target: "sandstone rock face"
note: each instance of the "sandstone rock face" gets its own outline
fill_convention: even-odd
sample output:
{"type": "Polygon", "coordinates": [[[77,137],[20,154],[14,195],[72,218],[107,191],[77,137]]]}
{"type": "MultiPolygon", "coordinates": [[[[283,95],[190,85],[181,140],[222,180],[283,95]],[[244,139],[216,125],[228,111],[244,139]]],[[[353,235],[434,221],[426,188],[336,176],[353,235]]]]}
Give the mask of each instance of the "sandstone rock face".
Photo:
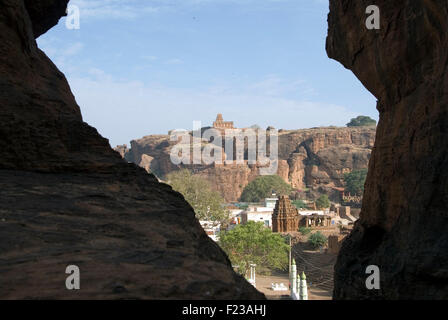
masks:
{"type": "Polygon", "coordinates": [[[226,255],[204,232],[195,218],[193,211],[180,195],[135,165],[126,163],[92,127],[82,121],[81,114],[64,76],[36,45],[35,38],[53,26],[65,12],[66,0],[1,0],[0,5],[0,201],[0,299],[32,298],[75,299],[155,298],[160,299],[257,299],[265,297],[234,272],[226,255]],[[81,291],[70,291],[65,288],[66,266],[76,264],[81,271],[81,291]]]}
{"type": "Polygon", "coordinates": [[[124,166],[119,155],[111,149],[107,140],[99,136],[96,130],[82,121],[81,113],[64,76],[42,51],[38,50],[33,33],[39,34],[48,29],[48,21],[57,22],[62,13],[57,9],[68,1],[26,1],[27,7],[23,1],[4,0],[0,14],[0,74],[0,102],[1,108],[0,112],[2,123],[0,127],[0,169],[24,169],[50,172],[59,171],[106,171],[116,166],[124,166]],[[46,19],[44,23],[39,23],[38,17],[44,15],[43,11],[48,12],[50,18],[46,19]],[[32,12],[33,23],[29,20],[28,9],[32,12]]]}
{"type": "Polygon", "coordinates": [[[448,299],[448,293],[448,181],[448,145],[447,141],[448,121],[448,37],[448,3],[443,0],[425,1],[403,0],[398,1],[376,0],[330,0],[329,29],[327,41],[327,51],[330,57],[339,61],[347,68],[351,69],[368,90],[377,97],[380,116],[375,145],[370,162],[361,215],[352,233],[343,244],[335,270],[335,282],[334,299],[448,299]],[[381,30],[369,30],[365,29],[366,9],[372,3],[381,9],[381,30]],[[381,290],[366,290],[366,267],[370,265],[378,265],[381,271],[381,290]]]}
{"type": "Polygon", "coordinates": [[[279,158],[287,161],[289,167],[288,180],[294,188],[301,189],[308,187],[314,189],[321,189],[326,192],[330,192],[332,187],[343,187],[343,174],[349,172],[367,167],[370,157],[371,150],[373,146],[375,137],[375,127],[361,127],[359,128],[324,128],[289,131],[280,133],[279,142],[279,158]]]}
{"type": "MultiPolygon", "coordinates": [[[[283,131],[279,133],[279,161],[277,174],[296,189],[301,190],[308,188],[313,190],[332,194],[335,201],[339,196],[339,192],[332,188],[337,187],[343,187],[343,179],[344,173],[363,168],[367,168],[375,138],[375,128],[370,127],[350,128],[336,128],[332,127],[289,131],[283,131]]],[[[181,166],[172,164],[170,157],[170,151],[176,143],[171,141],[169,135],[151,135],[131,142],[131,149],[125,152],[124,158],[146,168],[148,163],[144,156],[151,156],[150,170],[162,178],[168,173],[182,167],[186,167],[209,180],[214,188],[222,194],[226,201],[237,201],[246,185],[259,175],[259,166],[250,164],[216,166],[208,165],[181,166]]],[[[123,153],[123,149],[120,145],[116,150],[123,153]]]]}

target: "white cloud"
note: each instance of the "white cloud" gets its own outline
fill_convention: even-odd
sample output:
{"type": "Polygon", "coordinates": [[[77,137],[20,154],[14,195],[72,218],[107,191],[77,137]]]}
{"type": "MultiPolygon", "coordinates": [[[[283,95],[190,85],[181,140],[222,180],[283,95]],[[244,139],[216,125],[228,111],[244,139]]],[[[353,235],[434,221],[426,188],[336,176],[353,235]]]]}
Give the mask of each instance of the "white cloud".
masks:
{"type": "Polygon", "coordinates": [[[314,89],[304,80],[287,81],[276,75],[268,75],[256,83],[249,85],[248,90],[261,93],[265,95],[272,96],[284,95],[286,94],[293,93],[297,95],[306,96],[314,95],[315,93],[314,89]]]}
{"type": "Polygon", "coordinates": [[[69,46],[65,48],[64,48],[61,53],[62,55],[66,57],[69,56],[73,56],[81,52],[84,46],[84,44],[80,42],[76,42],[72,44],[67,45],[69,46]]]}
{"type": "Polygon", "coordinates": [[[233,120],[238,127],[245,127],[255,124],[265,127],[271,125],[277,128],[292,129],[307,128],[316,126],[343,125],[356,114],[342,106],[312,101],[289,99],[271,92],[267,94],[265,88],[250,85],[244,88],[231,87],[227,88],[208,87],[202,90],[175,88],[154,85],[150,86],[136,81],[121,81],[114,79],[100,70],[92,69],[89,78],[68,78],[72,88],[83,113],[84,120],[97,128],[101,134],[111,140],[111,146],[122,144],[149,134],[166,133],[170,129],[191,129],[193,120],[201,120],[203,126],[211,125],[217,113],[223,113],[226,119],[233,120]]]}
{"type": "Polygon", "coordinates": [[[157,56],[147,55],[142,55],[141,58],[148,61],[154,61],[158,59],[158,57],[157,56]]]}
{"type": "Polygon", "coordinates": [[[178,58],[174,58],[172,59],[168,59],[166,62],[166,64],[177,65],[177,64],[181,64],[184,62],[180,59],[178,58]]]}
{"type": "MultiPolygon", "coordinates": [[[[264,7],[267,5],[274,5],[280,3],[291,3],[295,4],[299,1],[307,2],[310,0],[71,0],[69,4],[78,6],[80,10],[81,19],[89,19],[93,18],[100,19],[132,19],[142,16],[146,14],[157,13],[163,10],[170,10],[183,8],[189,8],[206,5],[220,4],[249,5],[253,8],[260,7],[264,7]]],[[[328,0],[312,0],[316,4],[328,4],[328,0]]]]}
{"type": "Polygon", "coordinates": [[[132,19],[145,14],[158,12],[159,8],[156,6],[150,4],[154,1],[125,0],[71,0],[69,5],[74,5],[79,7],[81,19],[96,18],[102,18],[109,19],[114,18],[123,19],[132,19]]]}

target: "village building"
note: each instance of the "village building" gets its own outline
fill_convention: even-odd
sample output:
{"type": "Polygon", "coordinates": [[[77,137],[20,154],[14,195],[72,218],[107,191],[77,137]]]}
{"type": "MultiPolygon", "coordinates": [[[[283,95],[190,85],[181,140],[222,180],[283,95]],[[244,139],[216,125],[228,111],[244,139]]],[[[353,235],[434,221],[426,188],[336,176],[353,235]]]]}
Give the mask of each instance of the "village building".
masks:
{"type": "Polygon", "coordinates": [[[299,225],[305,227],[329,227],[333,225],[334,225],[333,217],[330,216],[330,215],[312,214],[311,215],[307,215],[301,216],[301,219],[299,225]]]}
{"type": "Polygon", "coordinates": [[[262,222],[267,227],[272,228],[272,218],[273,208],[263,207],[250,206],[248,209],[241,214],[241,219],[243,224],[245,224],[250,221],[258,222],[262,222]]]}
{"type": "MultiPolygon", "coordinates": [[[[343,225],[345,226],[350,225],[357,221],[358,217],[353,215],[352,211],[350,206],[332,205],[331,209],[334,213],[335,217],[333,219],[335,225],[343,225]]],[[[354,210],[360,210],[356,208],[355,208],[354,210]]]]}
{"type": "Polygon", "coordinates": [[[339,253],[342,241],[345,237],[345,235],[330,235],[328,238],[328,253],[334,254],[338,254],[339,253]]]}
{"type": "Polygon", "coordinates": [[[216,224],[215,222],[211,221],[205,221],[201,220],[200,223],[200,224],[206,233],[212,240],[216,242],[219,241],[219,233],[221,229],[221,224],[216,224]]]}
{"type": "Polygon", "coordinates": [[[299,214],[301,218],[299,226],[308,227],[329,227],[335,224],[333,219],[334,215],[331,214],[329,210],[299,210],[299,214]]]}
{"type": "Polygon", "coordinates": [[[229,212],[230,223],[229,226],[229,230],[233,229],[236,225],[238,225],[242,223],[242,214],[243,214],[245,210],[237,208],[228,208],[229,212]]]}
{"type": "Polygon", "coordinates": [[[352,215],[351,212],[351,207],[349,206],[342,206],[340,207],[339,207],[337,212],[339,217],[343,219],[349,220],[350,222],[354,222],[358,219],[352,215]]]}
{"type": "Polygon", "coordinates": [[[272,216],[276,203],[278,199],[274,195],[270,198],[265,198],[264,203],[264,207],[260,206],[250,206],[244,211],[240,215],[241,219],[241,223],[246,224],[248,221],[261,222],[267,227],[272,228],[272,216]]]}
{"type": "Polygon", "coordinates": [[[331,214],[329,210],[305,210],[299,209],[298,211],[301,216],[321,215],[331,214]]]}
{"type": "Polygon", "coordinates": [[[270,198],[265,198],[265,207],[273,209],[271,210],[273,211],[275,207],[278,200],[277,196],[276,198],[275,196],[274,198],[275,194],[272,195],[274,196],[270,198]]]}

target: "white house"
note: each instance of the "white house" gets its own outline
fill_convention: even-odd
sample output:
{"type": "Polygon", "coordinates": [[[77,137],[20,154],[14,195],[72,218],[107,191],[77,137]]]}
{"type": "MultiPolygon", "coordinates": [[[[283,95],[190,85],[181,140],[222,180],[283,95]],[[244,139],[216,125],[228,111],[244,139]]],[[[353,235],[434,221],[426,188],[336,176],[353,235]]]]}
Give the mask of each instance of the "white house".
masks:
{"type": "Polygon", "coordinates": [[[216,226],[216,223],[212,221],[199,221],[204,230],[211,239],[215,241],[215,242],[219,240],[219,234],[221,226],[222,225],[218,224],[216,226]]]}
{"type": "Polygon", "coordinates": [[[331,212],[327,210],[326,211],[322,210],[298,210],[299,214],[303,216],[320,215],[327,215],[331,212]]]}
{"type": "Polygon", "coordinates": [[[265,207],[274,209],[277,201],[278,201],[278,198],[274,197],[270,198],[265,198],[265,207]]]}
{"type": "Polygon", "coordinates": [[[272,228],[272,215],[276,205],[278,198],[273,194],[271,198],[265,198],[264,203],[265,207],[257,206],[249,206],[245,211],[241,213],[241,223],[244,224],[248,222],[248,221],[261,222],[267,227],[272,228]]]}
{"type": "Polygon", "coordinates": [[[266,207],[262,207],[250,206],[248,209],[241,214],[242,222],[244,224],[245,224],[249,221],[262,222],[267,227],[272,228],[272,218],[273,208],[266,207]]]}

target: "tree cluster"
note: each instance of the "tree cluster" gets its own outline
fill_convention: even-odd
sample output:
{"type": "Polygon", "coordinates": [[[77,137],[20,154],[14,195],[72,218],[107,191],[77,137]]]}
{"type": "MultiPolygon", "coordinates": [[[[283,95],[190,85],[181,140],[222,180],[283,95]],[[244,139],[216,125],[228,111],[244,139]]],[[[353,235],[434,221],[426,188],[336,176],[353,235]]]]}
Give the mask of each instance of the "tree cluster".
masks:
{"type": "Polygon", "coordinates": [[[199,176],[191,174],[190,170],[184,169],[183,170],[171,172],[167,176],[167,183],[176,191],[182,194],[187,202],[189,203],[194,210],[198,220],[211,221],[218,223],[227,223],[229,219],[229,214],[224,205],[224,200],[219,193],[213,190],[207,180],[199,176]]]}
{"type": "Polygon", "coordinates": [[[263,223],[250,221],[244,225],[238,225],[233,229],[229,231],[221,232],[220,237],[219,244],[228,255],[233,265],[237,265],[240,273],[246,276],[252,262],[258,267],[264,268],[284,270],[288,268],[288,254],[289,246],[286,242],[286,239],[279,234],[273,233],[271,229],[265,227],[263,223]]]}
{"type": "Polygon", "coordinates": [[[373,119],[367,116],[359,116],[355,118],[352,118],[350,122],[348,124],[347,122],[347,127],[351,127],[370,126],[376,126],[377,122],[373,119]]]}
{"type": "Polygon", "coordinates": [[[241,201],[246,202],[261,202],[263,199],[271,196],[274,191],[277,196],[284,195],[290,195],[292,191],[292,187],[283,180],[280,176],[274,175],[269,175],[267,176],[260,176],[248,184],[244,189],[240,198],[241,201]]]}
{"type": "Polygon", "coordinates": [[[345,190],[353,195],[359,195],[363,194],[364,190],[364,187],[367,175],[368,170],[366,169],[362,169],[360,170],[352,171],[351,173],[347,173],[344,175],[345,189],[345,190]]]}

